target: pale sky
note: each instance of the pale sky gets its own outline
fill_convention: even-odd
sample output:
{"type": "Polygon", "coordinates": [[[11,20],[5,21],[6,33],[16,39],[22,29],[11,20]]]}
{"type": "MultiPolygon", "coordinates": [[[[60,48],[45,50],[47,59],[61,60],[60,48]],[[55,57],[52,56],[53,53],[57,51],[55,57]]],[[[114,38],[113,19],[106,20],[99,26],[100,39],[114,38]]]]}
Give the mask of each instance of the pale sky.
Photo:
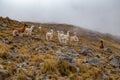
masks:
{"type": "Polygon", "coordinates": [[[120,0],[0,0],[0,16],[6,17],[7,16],[13,19],[21,21],[41,22],[50,23],[65,23],[74,25],[89,29],[94,30],[101,32],[110,33],[120,35],[120,0]]]}

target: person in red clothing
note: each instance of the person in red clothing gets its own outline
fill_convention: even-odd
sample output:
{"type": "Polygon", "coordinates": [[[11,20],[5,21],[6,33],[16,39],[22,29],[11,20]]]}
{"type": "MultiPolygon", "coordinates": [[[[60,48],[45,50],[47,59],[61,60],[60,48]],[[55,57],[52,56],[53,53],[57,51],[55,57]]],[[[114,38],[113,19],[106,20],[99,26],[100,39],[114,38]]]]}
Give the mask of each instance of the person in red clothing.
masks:
{"type": "Polygon", "coordinates": [[[104,45],[102,39],[100,42],[100,49],[104,49],[104,45]]]}

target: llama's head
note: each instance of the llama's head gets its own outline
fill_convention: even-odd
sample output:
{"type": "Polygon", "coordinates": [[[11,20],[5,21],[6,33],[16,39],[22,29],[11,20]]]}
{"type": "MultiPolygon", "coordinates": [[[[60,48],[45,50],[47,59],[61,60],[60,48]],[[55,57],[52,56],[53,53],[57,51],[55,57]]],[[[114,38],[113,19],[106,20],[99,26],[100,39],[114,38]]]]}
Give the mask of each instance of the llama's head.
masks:
{"type": "Polygon", "coordinates": [[[23,28],[25,31],[25,29],[27,26],[28,25],[24,24],[23,28]]]}
{"type": "Polygon", "coordinates": [[[52,34],[53,33],[53,29],[51,29],[52,34]]]}
{"type": "Polygon", "coordinates": [[[41,26],[39,26],[40,31],[41,30],[41,26]]]}
{"type": "Polygon", "coordinates": [[[59,31],[56,32],[59,33],[59,31]]]}
{"type": "Polygon", "coordinates": [[[63,30],[62,32],[61,30],[61,34],[64,34],[63,30]]]}
{"type": "Polygon", "coordinates": [[[36,26],[32,25],[31,28],[34,28],[36,26]]]}
{"type": "Polygon", "coordinates": [[[67,31],[67,35],[69,35],[70,31],[67,31]]]}
{"type": "Polygon", "coordinates": [[[101,41],[99,42],[103,44],[103,40],[99,40],[101,41]]]}

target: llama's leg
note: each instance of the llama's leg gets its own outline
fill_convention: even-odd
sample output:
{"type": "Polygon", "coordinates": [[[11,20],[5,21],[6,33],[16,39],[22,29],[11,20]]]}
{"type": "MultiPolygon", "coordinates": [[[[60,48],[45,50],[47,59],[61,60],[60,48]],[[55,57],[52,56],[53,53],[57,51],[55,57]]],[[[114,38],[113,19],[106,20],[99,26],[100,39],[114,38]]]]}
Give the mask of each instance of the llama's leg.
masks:
{"type": "Polygon", "coordinates": [[[50,40],[52,40],[52,35],[50,35],[50,40]]]}
{"type": "Polygon", "coordinates": [[[46,34],[46,39],[48,42],[48,38],[46,34]]]}
{"type": "Polygon", "coordinates": [[[16,36],[16,35],[14,30],[12,34],[14,35],[12,36],[16,36]]]}
{"type": "Polygon", "coordinates": [[[47,34],[46,39],[48,42],[49,40],[49,36],[47,34]]]}

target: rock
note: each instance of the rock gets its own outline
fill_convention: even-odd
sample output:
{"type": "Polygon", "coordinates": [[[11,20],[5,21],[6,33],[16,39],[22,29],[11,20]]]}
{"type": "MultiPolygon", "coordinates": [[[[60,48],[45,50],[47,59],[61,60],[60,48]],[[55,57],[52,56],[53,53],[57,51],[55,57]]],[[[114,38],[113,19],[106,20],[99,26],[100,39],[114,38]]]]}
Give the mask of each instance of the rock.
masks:
{"type": "Polygon", "coordinates": [[[89,58],[87,59],[87,63],[97,65],[99,65],[99,62],[97,57],[93,58],[89,58]]]}
{"type": "Polygon", "coordinates": [[[81,51],[82,55],[83,54],[88,50],[88,47],[86,46],[84,46],[81,51]]]}
{"type": "Polygon", "coordinates": [[[91,49],[90,51],[89,48],[86,46],[84,46],[81,51],[81,54],[88,56],[90,56],[94,54],[91,49]]]}
{"type": "Polygon", "coordinates": [[[112,53],[112,50],[108,47],[103,49],[105,50],[104,51],[108,53],[112,53]]]}
{"type": "Polygon", "coordinates": [[[60,49],[56,51],[55,54],[63,55],[65,53],[62,53],[60,49]]]}
{"type": "Polygon", "coordinates": [[[50,50],[53,50],[54,48],[55,47],[50,44],[49,43],[47,47],[49,51],[50,50]]]}
{"type": "Polygon", "coordinates": [[[101,74],[101,79],[104,80],[108,78],[108,76],[104,73],[101,74]]]}
{"type": "Polygon", "coordinates": [[[78,54],[75,50],[71,49],[68,49],[67,52],[69,52],[71,54],[78,54]]]}
{"type": "Polygon", "coordinates": [[[27,62],[23,62],[19,64],[18,65],[19,68],[24,67],[28,67],[28,63],[27,62]]]}
{"type": "Polygon", "coordinates": [[[5,65],[13,63],[9,61],[4,61],[2,64],[5,65]]]}
{"type": "Polygon", "coordinates": [[[7,27],[8,25],[4,23],[3,22],[2,27],[7,27]]]}
{"type": "Polygon", "coordinates": [[[70,63],[75,63],[75,62],[71,56],[66,55],[62,55],[57,59],[60,60],[64,60],[69,62],[70,63]]]}
{"type": "Polygon", "coordinates": [[[80,56],[76,51],[72,49],[68,49],[67,51],[70,55],[71,57],[76,58],[80,58],[80,56]]]}
{"type": "Polygon", "coordinates": [[[13,58],[18,58],[20,55],[17,53],[10,53],[9,56],[13,58]]]}
{"type": "Polygon", "coordinates": [[[111,70],[111,72],[116,74],[119,73],[120,73],[120,68],[115,68],[111,70]]]}
{"type": "Polygon", "coordinates": [[[4,80],[10,76],[9,72],[7,71],[9,70],[0,69],[0,80],[4,80]]]}
{"type": "Polygon", "coordinates": [[[110,61],[110,65],[111,64],[116,67],[120,67],[120,56],[113,56],[110,61]]]}
{"type": "Polygon", "coordinates": [[[42,53],[45,53],[46,51],[44,44],[43,47],[41,44],[39,47],[34,50],[36,50],[42,53]]]}
{"type": "Polygon", "coordinates": [[[2,42],[6,44],[11,44],[12,42],[7,39],[2,40],[2,42]]]}
{"type": "Polygon", "coordinates": [[[80,55],[78,54],[70,54],[71,57],[76,58],[80,58],[80,55]]]}

